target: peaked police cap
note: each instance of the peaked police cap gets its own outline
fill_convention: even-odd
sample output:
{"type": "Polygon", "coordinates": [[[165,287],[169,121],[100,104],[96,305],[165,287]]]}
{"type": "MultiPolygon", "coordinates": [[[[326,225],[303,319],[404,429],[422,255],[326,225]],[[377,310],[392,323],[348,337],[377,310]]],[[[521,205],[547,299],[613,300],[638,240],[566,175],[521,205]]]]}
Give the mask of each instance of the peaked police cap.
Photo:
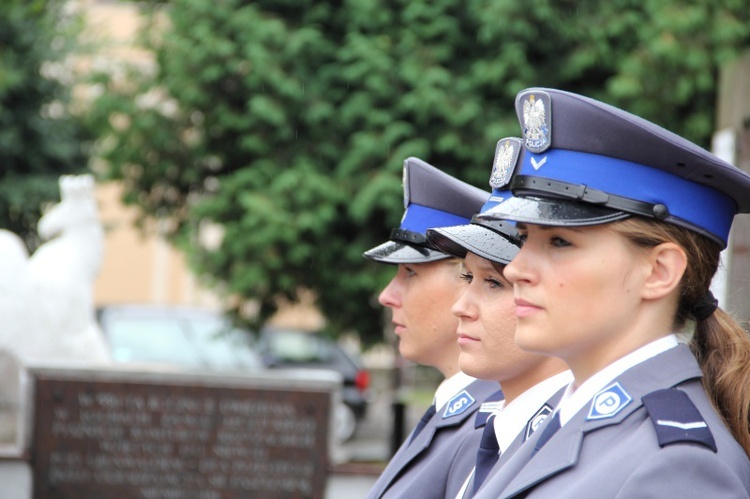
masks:
{"type": "Polygon", "coordinates": [[[473,215],[479,211],[488,196],[487,192],[457,179],[417,158],[411,157],[404,161],[403,179],[405,211],[399,227],[392,230],[389,241],[369,250],[364,253],[365,257],[375,261],[394,264],[405,263],[423,263],[447,258],[452,255],[439,250],[427,240],[426,233],[428,228],[462,224],[468,223],[473,215]]]}
{"type": "Polygon", "coordinates": [[[576,226],[600,224],[638,215],[682,226],[704,235],[725,246],[735,213],[750,211],[750,175],[735,167],[689,141],[646,120],[594,99],[556,89],[530,88],[520,92],[516,99],[516,111],[523,131],[525,154],[509,185],[516,197],[482,215],[489,219],[506,219],[535,224],[576,226]]]}

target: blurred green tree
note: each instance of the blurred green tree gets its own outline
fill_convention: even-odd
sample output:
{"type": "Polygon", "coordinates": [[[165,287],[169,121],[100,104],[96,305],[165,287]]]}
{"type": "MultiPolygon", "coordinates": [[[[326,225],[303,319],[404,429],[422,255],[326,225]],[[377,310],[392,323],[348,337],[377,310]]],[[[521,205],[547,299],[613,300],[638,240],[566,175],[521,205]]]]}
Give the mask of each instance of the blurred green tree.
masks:
{"type": "Polygon", "coordinates": [[[140,207],[143,214],[168,219],[167,236],[186,250],[194,269],[231,295],[259,300],[261,321],[273,311],[278,297],[294,300],[300,287],[313,290],[332,330],[357,330],[367,342],[382,339],[382,315],[374,297],[393,271],[364,260],[360,253],[385,239],[402,214],[401,167],[406,156],[417,156],[476,185],[486,185],[496,140],[519,132],[512,104],[516,93],[527,86],[550,86],[581,92],[630,109],[706,146],[711,136],[718,67],[749,44],[748,10],[737,0],[694,0],[688,7],[675,0],[536,0],[528,3],[514,0],[337,0],[173,0],[148,4],[142,42],[156,57],[152,71],[134,71],[125,82],[102,75],[98,81],[104,91],[91,112],[91,125],[102,138],[99,152],[109,165],[108,177],[126,181],[126,201],[140,207]],[[222,236],[210,243],[202,235],[215,227],[222,236]]]}
{"type": "Polygon", "coordinates": [[[71,61],[68,57],[77,47],[77,37],[82,26],[82,19],[72,11],[66,10],[64,0],[6,0],[0,3],[0,227],[16,233],[24,239],[31,250],[37,245],[36,226],[44,203],[59,200],[58,178],[61,174],[78,173],[86,170],[88,157],[85,147],[87,136],[81,120],[72,114],[71,99],[71,61]]]}

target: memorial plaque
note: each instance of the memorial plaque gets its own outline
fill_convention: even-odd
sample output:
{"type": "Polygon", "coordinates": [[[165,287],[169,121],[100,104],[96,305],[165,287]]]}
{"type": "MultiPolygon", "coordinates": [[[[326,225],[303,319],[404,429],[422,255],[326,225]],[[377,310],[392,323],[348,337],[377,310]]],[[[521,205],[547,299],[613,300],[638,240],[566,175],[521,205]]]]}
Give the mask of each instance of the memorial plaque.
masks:
{"type": "Polygon", "coordinates": [[[256,379],[230,384],[187,383],[178,376],[161,376],[157,379],[141,379],[133,373],[123,376],[93,376],[76,371],[76,375],[58,372],[33,372],[34,396],[32,459],[35,499],[99,498],[132,499],[321,498],[325,493],[330,412],[334,384],[294,381],[279,379],[261,381],[256,379]]]}

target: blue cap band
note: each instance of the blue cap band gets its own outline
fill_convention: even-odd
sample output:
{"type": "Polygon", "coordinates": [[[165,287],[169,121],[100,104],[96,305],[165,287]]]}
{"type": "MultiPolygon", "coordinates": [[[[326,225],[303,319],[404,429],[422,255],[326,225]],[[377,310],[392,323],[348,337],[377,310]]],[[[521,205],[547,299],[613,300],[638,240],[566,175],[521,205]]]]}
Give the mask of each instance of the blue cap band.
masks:
{"type": "Polygon", "coordinates": [[[420,205],[412,203],[407,208],[401,222],[400,228],[414,232],[425,234],[428,228],[467,224],[470,220],[466,218],[450,213],[420,205]]]}
{"type": "Polygon", "coordinates": [[[557,180],[574,184],[584,184],[588,187],[619,196],[655,204],[661,203],[667,207],[670,215],[713,234],[726,242],[737,206],[731,197],[711,187],[693,182],[659,169],[628,161],[600,155],[562,149],[550,149],[540,154],[525,153],[521,168],[516,174],[557,180]]]}
{"type": "Polygon", "coordinates": [[[492,194],[482,207],[479,213],[484,213],[492,208],[505,201],[513,196],[512,192],[506,188],[501,189],[493,189],[492,194]]]}

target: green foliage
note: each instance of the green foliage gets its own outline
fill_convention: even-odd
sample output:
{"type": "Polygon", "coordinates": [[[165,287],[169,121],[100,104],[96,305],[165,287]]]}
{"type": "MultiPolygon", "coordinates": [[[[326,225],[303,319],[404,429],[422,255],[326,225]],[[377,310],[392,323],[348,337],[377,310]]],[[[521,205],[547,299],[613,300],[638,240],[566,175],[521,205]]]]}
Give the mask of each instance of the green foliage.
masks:
{"type": "Polygon", "coordinates": [[[711,134],[719,64],[736,56],[750,41],[749,13],[737,0],[693,0],[689,5],[663,0],[537,0],[525,3],[514,0],[367,0],[311,1],[174,0],[150,4],[143,42],[155,55],[155,70],[132,75],[124,87],[109,77],[99,80],[104,91],[91,114],[92,124],[102,138],[100,153],[110,166],[109,176],[126,181],[128,201],[139,206],[144,214],[168,217],[172,222],[170,236],[185,248],[195,269],[232,295],[260,300],[262,319],[273,310],[276,297],[294,298],[300,286],[314,290],[333,330],[355,329],[369,342],[382,339],[381,309],[374,298],[394,270],[362,259],[362,252],[385,240],[402,215],[401,167],[406,156],[417,156],[477,185],[486,185],[496,140],[519,133],[512,100],[520,89],[530,86],[550,86],[580,92],[632,110],[706,146],[711,134]],[[200,244],[200,231],[207,221],[222,227],[224,236],[218,249],[200,244]],[[169,19],[168,28],[157,22],[162,15],[169,19]]]}
{"type": "Polygon", "coordinates": [[[35,245],[36,226],[43,203],[59,199],[58,178],[61,174],[81,172],[86,167],[87,157],[82,145],[86,138],[80,120],[70,114],[70,68],[66,57],[74,49],[81,19],[64,11],[64,0],[6,0],[0,3],[0,226],[22,236],[33,249],[35,245]]]}

